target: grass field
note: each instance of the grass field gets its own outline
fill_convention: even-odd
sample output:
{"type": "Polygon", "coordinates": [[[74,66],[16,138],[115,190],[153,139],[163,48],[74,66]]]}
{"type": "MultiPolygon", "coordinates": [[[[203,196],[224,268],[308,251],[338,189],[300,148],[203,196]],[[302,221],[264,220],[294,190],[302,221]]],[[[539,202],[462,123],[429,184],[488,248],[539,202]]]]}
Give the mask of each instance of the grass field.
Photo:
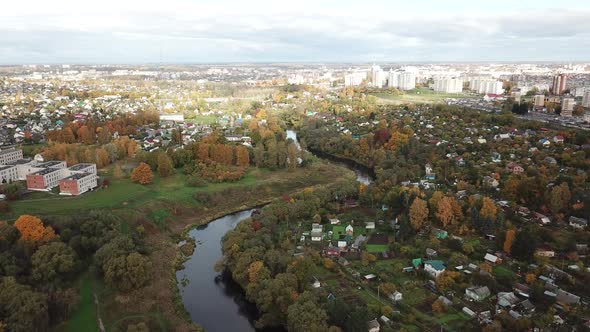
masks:
{"type": "Polygon", "coordinates": [[[197,192],[216,192],[231,187],[242,187],[252,185],[267,178],[274,178],[275,173],[280,173],[284,171],[272,172],[273,176],[267,176],[271,171],[256,169],[251,169],[244,178],[236,182],[216,183],[211,183],[204,187],[195,188],[185,185],[185,175],[178,173],[166,178],[155,177],[153,183],[144,186],[127,179],[111,179],[111,183],[108,188],[98,189],[93,192],[89,192],[77,197],[64,196],[34,193],[22,200],[12,203],[12,216],[15,217],[23,214],[54,215],[61,215],[74,213],[85,210],[108,208],[113,209],[147,207],[146,202],[150,204],[157,204],[164,201],[183,203],[194,203],[193,194],[197,192]]]}
{"type": "Polygon", "coordinates": [[[417,88],[419,89],[409,90],[397,95],[386,93],[371,93],[371,95],[376,96],[378,104],[395,104],[418,103],[438,103],[442,102],[447,98],[475,98],[476,96],[461,93],[459,94],[439,93],[426,88],[417,88]]]}
{"type": "Polygon", "coordinates": [[[387,252],[389,248],[390,247],[386,244],[367,244],[366,246],[366,250],[370,253],[378,253],[387,252]]]}
{"type": "Polygon", "coordinates": [[[87,272],[83,276],[80,282],[80,298],[77,310],[74,313],[67,323],[65,331],[69,332],[88,331],[88,332],[99,331],[96,315],[96,308],[94,303],[92,281],[90,276],[87,272]]]}
{"type": "Polygon", "coordinates": [[[216,123],[217,119],[215,116],[209,115],[195,115],[195,116],[184,120],[187,122],[198,124],[212,124],[216,123]]]}

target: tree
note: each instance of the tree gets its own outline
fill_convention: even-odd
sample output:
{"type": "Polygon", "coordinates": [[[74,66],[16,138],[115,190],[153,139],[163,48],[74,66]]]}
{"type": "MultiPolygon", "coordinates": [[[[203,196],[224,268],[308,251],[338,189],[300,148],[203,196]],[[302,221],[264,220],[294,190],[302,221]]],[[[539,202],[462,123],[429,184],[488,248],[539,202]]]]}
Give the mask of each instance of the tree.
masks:
{"type": "Polygon", "coordinates": [[[77,263],[77,256],[73,249],[61,242],[53,242],[42,246],[31,256],[32,274],[34,280],[44,283],[50,283],[62,279],[69,274],[75,271],[77,263]]]}
{"type": "Polygon", "coordinates": [[[77,132],[78,140],[81,143],[88,145],[90,145],[94,143],[94,137],[93,133],[91,133],[88,127],[84,125],[83,126],[79,128],[77,132]]]}
{"type": "Polygon", "coordinates": [[[317,301],[313,293],[306,291],[298,297],[298,299],[288,308],[287,319],[288,330],[296,332],[318,331],[325,331],[328,329],[327,320],[327,314],[321,306],[317,305],[317,301]]]}
{"type": "Polygon", "coordinates": [[[511,249],[512,256],[519,260],[524,261],[530,261],[533,259],[535,251],[537,246],[538,240],[534,231],[530,226],[528,228],[518,232],[516,235],[514,242],[511,249]]]}
{"type": "Polygon", "coordinates": [[[445,271],[437,277],[436,282],[437,289],[441,291],[445,291],[450,288],[452,288],[455,284],[455,280],[460,276],[459,272],[452,271],[446,270],[448,271],[445,271]]]}
{"type": "Polygon", "coordinates": [[[295,143],[291,143],[287,146],[288,168],[291,172],[292,171],[297,167],[299,160],[298,162],[299,155],[299,151],[295,143]]]}
{"type": "Polygon", "coordinates": [[[438,203],[436,216],[442,223],[445,227],[450,224],[454,224],[458,221],[463,218],[461,207],[458,202],[455,198],[446,196],[446,197],[442,198],[438,203]]]}
{"type": "Polygon", "coordinates": [[[98,143],[102,145],[104,145],[110,143],[112,139],[112,134],[109,129],[105,127],[102,127],[97,129],[98,133],[98,143]]]}
{"type": "Polygon", "coordinates": [[[100,148],[96,150],[96,157],[97,167],[101,168],[109,164],[110,164],[110,158],[108,153],[104,148],[100,148]]]}
{"type": "Polygon", "coordinates": [[[492,199],[488,197],[484,197],[482,201],[482,206],[479,214],[481,218],[486,219],[486,218],[492,221],[496,221],[497,208],[495,203],[492,199]]]}
{"type": "Polygon", "coordinates": [[[105,280],[110,287],[116,288],[122,291],[127,291],[141,287],[151,278],[151,263],[148,258],[136,252],[131,253],[130,255],[115,257],[106,262],[105,280]]]}
{"type": "Polygon", "coordinates": [[[143,162],[141,162],[138,167],[137,167],[132,171],[131,176],[131,180],[135,182],[138,182],[143,185],[151,183],[153,179],[153,175],[151,169],[149,165],[143,162]]]}
{"type": "Polygon", "coordinates": [[[3,322],[6,326],[8,331],[18,332],[41,331],[46,331],[49,325],[48,304],[46,295],[35,291],[29,286],[18,284],[13,277],[5,277],[0,280],[0,312],[3,322]]]}
{"type": "Polygon", "coordinates": [[[435,191],[432,195],[428,202],[430,207],[430,210],[434,212],[436,211],[439,202],[444,196],[443,192],[439,191],[435,191]]]}
{"type": "Polygon", "coordinates": [[[236,149],[236,162],[237,166],[246,167],[248,167],[250,163],[249,152],[247,148],[243,146],[238,146],[236,149]]]}
{"type": "Polygon", "coordinates": [[[433,302],[431,306],[433,313],[437,314],[435,315],[440,315],[445,313],[446,312],[446,308],[442,301],[439,299],[437,299],[437,300],[433,302]]]}
{"type": "Polygon", "coordinates": [[[28,215],[21,215],[16,221],[14,225],[17,228],[21,235],[20,240],[26,242],[31,243],[37,245],[41,245],[57,237],[52,227],[49,226],[45,227],[40,219],[34,216],[28,215]]]}
{"type": "Polygon", "coordinates": [[[417,230],[421,229],[424,222],[428,218],[429,212],[426,201],[425,201],[418,197],[416,197],[413,202],[410,208],[409,214],[411,223],[414,229],[417,230]]]}
{"type": "Polygon", "coordinates": [[[171,158],[165,153],[160,153],[158,156],[157,160],[158,164],[157,169],[158,173],[161,177],[165,177],[169,176],[172,172],[173,170],[173,166],[171,158]]]}
{"type": "Polygon", "coordinates": [[[553,187],[550,193],[550,200],[549,205],[552,212],[555,216],[559,213],[564,209],[568,207],[571,197],[570,189],[567,183],[568,182],[564,182],[558,186],[553,187]]]}
{"type": "Polygon", "coordinates": [[[504,241],[503,249],[506,253],[510,254],[511,252],[513,243],[515,239],[516,234],[516,230],[514,229],[510,229],[506,231],[505,243],[504,241]]]}
{"type": "Polygon", "coordinates": [[[527,284],[533,284],[536,280],[537,279],[535,274],[533,273],[527,273],[525,276],[525,280],[527,284]]]}
{"type": "Polygon", "coordinates": [[[113,171],[113,176],[117,179],[121,179],[125,177],[125,173],[121,167],[119,163],[118,163],[114,166],[113,171]]]}

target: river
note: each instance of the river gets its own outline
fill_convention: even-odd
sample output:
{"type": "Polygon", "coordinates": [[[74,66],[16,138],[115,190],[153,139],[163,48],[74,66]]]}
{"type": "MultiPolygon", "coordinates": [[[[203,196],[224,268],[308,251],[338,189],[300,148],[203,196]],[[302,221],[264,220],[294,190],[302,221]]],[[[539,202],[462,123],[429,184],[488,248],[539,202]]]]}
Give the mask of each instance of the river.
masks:
{"type": "MultiPolygon", "coordinates": [[[[230,274],[226,272],[220,273],[214,271],[215,263],[222,258],[221,240],[224,235],[241,221],[248,218],[254,209],[230,214],[214,220],[208,224],[191,230],[188,235],[197,241],[194,253],[185,263],[183,269],[176,272],[177,283],[185,308],[193,321],[203,326],[206,331],[255,331],[254,322],[258,317],[258,312],[255,305],[247,301],[243,291],[239,285],[233,281],[230,274]]],[[[349,161],[322,156],[332,162],[351,169],[356,172],[359,182],[367,184],[372,181],[372,176],[366,169],[349,161]]],[[[289,129],[286,136],[297,142],[297,134],[289,129]]]]}

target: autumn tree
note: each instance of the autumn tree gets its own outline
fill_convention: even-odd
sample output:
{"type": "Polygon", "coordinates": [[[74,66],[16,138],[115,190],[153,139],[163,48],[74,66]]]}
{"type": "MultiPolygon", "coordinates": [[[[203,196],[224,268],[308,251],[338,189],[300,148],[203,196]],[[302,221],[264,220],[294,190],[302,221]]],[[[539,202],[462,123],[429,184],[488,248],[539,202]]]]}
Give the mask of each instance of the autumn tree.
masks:
{"type": "Polygon", "coordinates": [[[250,163],[249,152],[247,148],[243,146],[240,146],[236,147],[236,162],[237,166],[246,167],[248,167],[250,163]]]}
{"type": "Polygon", "coordinates": [[[94,136],[93,134],[87,126],[84,125],[79,128],[77,132],[78,140],[81,143],[88,145],[90,145],[94,143],[94,136]]]}
{"type": "Polygon", "coordinates": [[[460,274],[459,272],[446,270],[437,277],[436,282],[437,289],[441,291],[445,291],[450,288],[451,288],[456,284],[456,280],[459,278],[460,274]]]}
{"type": "Polygon", "coordinates": [[[56,235],[52,227],[50,226],[45,227],[42,221],[38,218],[34,216],[28,215],[21,215],[16,221],[14,225],[17,228],[21,235],[20,240],[25,242],[30,243],[37,245],[41,245],[48,242],[56,237],[56,235]]]}
{"type": "Polygon", "coordinates": [[[97,167],[100,168],[101,168],[108,165],[110,162],[110,158],[108,152],[103,148],[98,148],[96,151],[96,159],[97,167]]]}
{"type": "Polygon", "coordinates": [[[525,276],[525,282],[528,284],[533,284],[536,280],[537,279],[535,274],[533,273],[527,273],[525,276]]]}
{"type": "Polygon", "coordinates": [[[516,236],[516,230],[514,229],[510,229],[506,231],[505,241],[503,247],[504,252],[510,254],[512,249],[512,246],[516,236]]]}
{"type": "Polygon", "coordinates": [[[153,179],[153,174],[151,169],[149,165],[143,162],[141,162],[138,167],[137,167],[132,171],[131,176],[131,180],[135,182],[138,182],[143,185],[151,183],[153,179]]]}
{"type": "Polygon", "coordinates": [[[160,153],[158,154],[157,163],[157,169],[158,173],[161,177],[165,177],[169,176],[172,172],[173,170],[173,166],[171,158],[165,153],[160,153]]]}
{"type": "Polygon", "coordinates": [[[288,165],[287,165],[289,170],[292,171],[297,167],[299,160],[298,162],[299,155],[299,151],[295,143],[290,143],[287,147],[287,155],[288,165]]]}
{"type": "Polygon", "coordinates": [[[495,203],[492,199],[488,197],[484,197],[482,201],[482,206],[480,210],[480,217],[484,219],[488,219],[492,221],[496,221],[497,208],[495,203]]]}
{"type": "Polygon", "coordinates": [[[432,195],[428,202],[430,210],[430,211],[435,212],[438,206],[439,201],[444,197],[444,193],[440,191],[435,191],[432,195]]]}
{"type": "Polygon", "coordinates": [[[437,300],[433,302],[431,306],[433,313],[437,314],[435,315],[440,315],[445,313],[446,312],[446,308],[443,302],[439,299],[437,299],[437,300]]]}
{"type": "Polygon", "coordinates": [[[440,220],[444,227],[446,227],[451,224],[455,224],[457,222],[462,219],[463,216],[461,207],[459,203],[456,199],[452,197],[446,196],[440,200],[437,207],[437,211],[436,216],[440,220]]]}
{"type": "Polygon", "coordinates": [[[415,230],[419,230],[428,217],[429,213],[426,201],[423,200],[417,196],[410,207],[409,215],[410,219],[412,225],[415,230]]]}

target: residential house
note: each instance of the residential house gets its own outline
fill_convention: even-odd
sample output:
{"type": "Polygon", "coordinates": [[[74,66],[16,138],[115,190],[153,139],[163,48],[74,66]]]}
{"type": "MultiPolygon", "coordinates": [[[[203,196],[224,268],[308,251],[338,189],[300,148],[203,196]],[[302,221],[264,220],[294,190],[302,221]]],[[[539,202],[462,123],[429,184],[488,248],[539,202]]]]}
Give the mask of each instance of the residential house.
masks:
{"type": "Polygon", "coordinates": [[[555,251],[549,247],[547,246],[543,246],[541,247],[536,249],[535,254],[537,256],[544,257],[548,257],[550,258],[555,257],[555,251]]]}
{"type": "Polygon", "coordinates": [[[499,181],[496,179],[490,176],[484,176],[482,180],[483,184],[488,187],[495,188],[497,188],[499,185],[499,181]]]}
{"type": "Polygon", "coordinates": [[[552,223],[551,222],[550,218],[540,213],[536,212],[534,213],[534,217],[537,221],[539,223],[542,225],[548,225],[546,224],[552,223]]]}
{"type": "Polygon", "coordinates": [[[580,297],[571,293],[568,292],[561,289],[559,289],[556,293],[556,302],[563,305],[575,305],[580,304],[580,297]]]}
{"type": "Polygon", "coordinates": [[[481,301],[485,299],[490,296],[490,291],[488,287],[486,286],[472,286],[474,287],[470,287],[465,290],[466,297],[475,301],[481,301]]]}
{"type": "Polygon", "coordinates": [[[578,229],[582,229],[586,228],[588,224],[588,220],[581,218],[573,216],[570,216],[569,221],[569,225],[574,228],[578,229]]]}
{"type": "Polygon", "coordinates": [[[514,174],[521,174],[524,172],[524,168],[514,162],[509,162],[506,168],[507,171],[514,174]]]}
{"type": "Polygon", "coordinates": [[[439,260],[428,260],[424,262],[424,270],[434,278],[436,278],[446,270],[446,267],[443,261],[439,260]]]}
{"type": "Polygon", "coordinates": [[[368,322],[367,323],[367,331],[370,332],[379,332],[380,330],[380,323],[376,320],[378,319],[374,319],[368,322]]]}
{"type": "Polygon", "coordinates": [[[323,226],[320,224],[314,223],[313,225],[312,223],[311,237],[311,241],[314,242],[318,242],[322,240],[323,238],[323,226]]]}
{"type": "Polygon", "coordinates": [[[502,261],[502,259],[494,255],[487,253],[486,254],[484,257],[484,260],[489,263],[493,265],[496,265],[501,263],[502,261]]]}
{"type": "Polygon", "coordinates": [[[503,310],[510,310],[516,306],[520,301],[520,299],[512,292],[499,292],[497,295],[497,301],[496,308],[498,311],[503,310]]]}
{"type": "Polygon", "coordinates": [[[554,143],[559,144],[565,143],[564,142],[564,137],[560,135],[558,135],[553,138],[554,143]]]}
{"type": "Polygon", "coordinates": [[[389,295],[390,300],[394,302],[398,302],[402,300],[403,298],[403,294],[401,292],[397,291],[395,291],[395,292],[389,295]]]}

